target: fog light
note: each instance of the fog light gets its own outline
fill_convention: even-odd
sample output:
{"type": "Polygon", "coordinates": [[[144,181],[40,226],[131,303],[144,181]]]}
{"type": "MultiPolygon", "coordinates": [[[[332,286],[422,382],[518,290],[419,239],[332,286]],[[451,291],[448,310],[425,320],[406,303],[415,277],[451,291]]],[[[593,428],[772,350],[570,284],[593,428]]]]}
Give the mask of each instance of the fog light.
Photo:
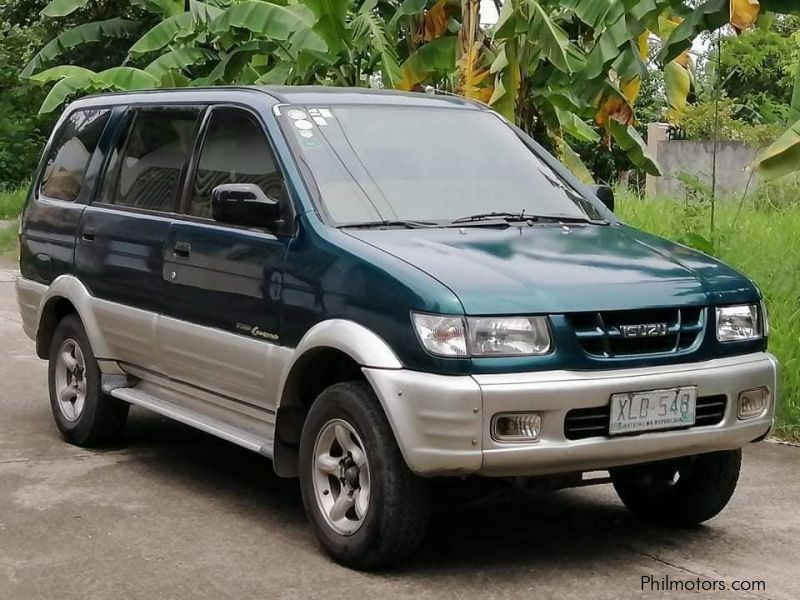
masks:
{"type": "Polygon", "coordinates": [[[498,441],[538,441],[541,430],[542,418],[539,413],[522,413],[514,414],[510,413],[508,414],[498,414],[493,419],[492,436],[498,441]]]}
{"type": "Polygon", "coordinates": [[[755,389],[744,391],[740,393],[738,401],[738,419],[745,420],[759,416],[764,413],[769,403],[769,390],[765,387],[761,387],[755,389]]]}

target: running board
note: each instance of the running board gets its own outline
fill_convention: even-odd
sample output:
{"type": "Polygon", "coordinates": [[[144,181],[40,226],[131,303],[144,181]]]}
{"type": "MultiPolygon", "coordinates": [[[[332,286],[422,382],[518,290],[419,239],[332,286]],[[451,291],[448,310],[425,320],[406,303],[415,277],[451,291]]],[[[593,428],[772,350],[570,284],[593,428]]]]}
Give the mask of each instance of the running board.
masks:
{"type": "Polygon", "coordinates": [[[256,436],[251,433],[214,418],[171,403],[146,392],[135,388],[115,388],[109,391],[111,396],[132,404],[142,407],[215,436],[262,455],[271,458],[271,441],[256,436]]]}

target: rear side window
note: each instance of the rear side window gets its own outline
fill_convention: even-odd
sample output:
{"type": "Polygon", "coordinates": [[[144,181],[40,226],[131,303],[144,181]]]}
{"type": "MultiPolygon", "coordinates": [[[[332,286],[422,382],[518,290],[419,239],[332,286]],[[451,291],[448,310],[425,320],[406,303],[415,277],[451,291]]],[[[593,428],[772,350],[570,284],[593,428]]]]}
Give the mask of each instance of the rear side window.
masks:
{"type": "Polygon", "coordinates": [[[47,158],[41,180],[40,193],[47,197],[71,202],[76,200],[82,189],[87,168],[110,115],[110,109],[88,109],[75,111],[67,118],[58,134],[47,158]]]}
{"type": "Polygon", "coordinates": [[[202,146],[191,196],[189,211],[192,216],[211,218],[211,193],[216,186],[228,183],[250,183],[259,185],[264,192],[273,199],[286,202],[284,182],[266,137],[260,125],[247,114],[240,110],[223,108],[214,110],[202,146]]]}
{"type": "Polygon", "coordinates": [[[106,172],[101,201],[106,203],[157,211],[169,212],[177,210],[178,186],[182,170],[192,146],[199,109],[143,109],[134,111],[129,120],[127,135],[123,135],[112,152],[106,172]]]}

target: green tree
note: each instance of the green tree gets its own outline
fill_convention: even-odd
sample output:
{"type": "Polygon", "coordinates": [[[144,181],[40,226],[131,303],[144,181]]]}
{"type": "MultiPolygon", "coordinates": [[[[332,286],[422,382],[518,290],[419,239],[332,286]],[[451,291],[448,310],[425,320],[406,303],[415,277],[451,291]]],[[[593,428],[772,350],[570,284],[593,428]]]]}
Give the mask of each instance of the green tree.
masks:
{"type": "Polygon", "coordinates": [[[38,158],[44,143],[44,131],[47,127],[49,119],[38,118],[35,113],[35,107],[44,99],[44,93],[40,90],[30,88],[19,80],[18,73],[30,55],[30,49],[39,45],[42,41],[35,28],[15,26],[0,20],[0,64],[4,65],[0,73],[0,161],[0,187],[17,185],[29,178],[38,158]]]}
{"type": "Polygon", "coordinates": [[[723,74],[722,88],[728,98],[750,110],[742,111],[744,119],[767,123],[786,123],[796,78],[795,70],[800,53],[800,38],[796,34],[800,27],[800,17],[783,17],[761,27],[757,27],[738,36],[727,36],[722,39],[720,59],[712,52],[708,64],[713,72],[718,60],[723,74]]]}

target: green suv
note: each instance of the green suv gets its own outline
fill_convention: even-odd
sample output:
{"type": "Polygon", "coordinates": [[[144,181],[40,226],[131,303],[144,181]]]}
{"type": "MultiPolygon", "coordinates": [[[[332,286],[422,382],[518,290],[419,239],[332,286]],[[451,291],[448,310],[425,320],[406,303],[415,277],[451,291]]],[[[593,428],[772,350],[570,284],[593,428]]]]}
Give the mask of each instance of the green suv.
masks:
{"type": "Polygon", "coordinates": [[[631,228],[614,216],[610,190],[586,188],[527,135],[481,104],[457,97],[332,88],[233,87],[110,94],[81,99],[66,108],[45,150],[22,216],[18,297],[25,330],[49,365],[50,402],[58,429],[68,442],[84,446],[105,443],[121,433],[131,404],[150,409],[266,456],[279,476],[299,478],[308,519],[325,549],[339,562],[357,568],[377,567],[408,557],[422,540],[430,514],[432,478],[496,477],[547,478],[552,487],[582,485],[591,471],[606,470],[626,507],[646,518],[680,526],[710,519],[725,507],[737,484],[742,447],[768,435],[778,397],[778,364],[767,351],[767,321],[759,291],[746,277],[709,256],[631,228]]]}

